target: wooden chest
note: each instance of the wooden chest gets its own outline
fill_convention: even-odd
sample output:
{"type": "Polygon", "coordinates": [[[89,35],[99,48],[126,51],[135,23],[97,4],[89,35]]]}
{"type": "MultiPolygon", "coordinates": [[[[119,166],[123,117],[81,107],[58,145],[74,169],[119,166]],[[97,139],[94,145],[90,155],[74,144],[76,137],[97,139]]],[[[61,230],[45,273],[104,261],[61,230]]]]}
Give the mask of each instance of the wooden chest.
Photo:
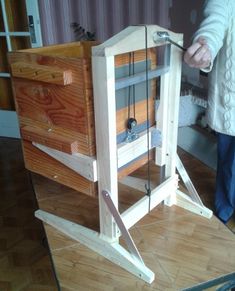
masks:
{"type": "MultiPolygon", "coordinates": [[[[17,51],[9,54],[9,61],[11,69],[13,89],[16,107],[19,119],[25,163],[27,169],[63,184],[88,195],[94,196],[98,192],[96,183],[84,177],[38,148],[36,145],[41,145],[66,154],[72,156],[79,154],[95,158],[96,151],[92,83],[91,52],[91,47],[98,43],[86,41],[17,51]]],[[[134,111],[139,124],[145,123],[147,114],[146,101],[143,96],[146,85],[135,90],[139,95],[134,105],[130,103],[130,89],[120,90],[117,94],[117,135],[122,138],[126,131],[126,123],[129,113],[134,111]]],[[[147,63],[147,67],[156,68],[156,53],[149,49],[147,61],[145,59],[146,51],[136,51],[132,57],[128,54],[117,56],[115,60],[115,65],[119,78],[131,73],[131,57],[135,61],[137,70],[144,70],[147,63]]],[[[156,88],[155,83],[149,83],[150,93],[149,99],[150,105],[149,114],[151,125],[154,121],[154,98],[156,94],[156,88]]],[[[125,168],[119,171],[120,176],[126,175],[146,162],[146,157],[142,157],[125,168]]]]}

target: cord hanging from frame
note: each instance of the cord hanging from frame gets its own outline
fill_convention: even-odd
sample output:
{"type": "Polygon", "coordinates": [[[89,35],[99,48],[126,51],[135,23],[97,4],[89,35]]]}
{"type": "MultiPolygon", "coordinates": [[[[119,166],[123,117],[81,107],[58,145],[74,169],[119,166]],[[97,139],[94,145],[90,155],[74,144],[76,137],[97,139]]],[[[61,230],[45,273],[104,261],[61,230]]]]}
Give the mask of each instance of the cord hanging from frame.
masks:
{"type": "MultiPolygon", "coordinates": [[[[128,119],[131,118],[131,92],[132,90],[132,95],[133,113],[133,118],[135,118],[135,86],[134,84],[131,88],[131,86],[128,87],[128,119]]],[[[135,59],[134,52],[130,52],[129,55],[129,76],[134,75],[135,73],[135,65],[134,63],[135,59]]]]}
{"type": "MultiPolygon", "coordinates": [[[[136,111],[135,104],[136,106],[135,93],[135,85],[133,85],[128,87],[128,110],[127,129],[127,135],[126,140],[127,142],[131,142],[138,138],[138,134],[136,132],[137,121],[135,115],[136,115],[136,111]],[[133,114],[131,117],[131,106],[133,109],[133,114]],[[132,95],[132,99],[131,97],[132,95]]],[[[135,62],[134,56],[134,52],[130,52],[129,55],[129,77],[135,74],[135,67],[134,60],[135,62]]]]}
{"type": "Polygon", "coordinates": [[[151,184],[150,165],[150,147],[149,128],[150,124],[149,111],[149,99],[148,80],[148,40],[147,31],[147,27],[145,24],[145,64],[146,80],[146,84],[145,88],[146,92],[146,106],[147,114],[146,112],[147,120],[147,144],[147,154],[148,158],[147,167],[147,184],[145,184],[146,194],[148,197],[149,195],[149,211],[150,213],[151,199],[151,184]]]}

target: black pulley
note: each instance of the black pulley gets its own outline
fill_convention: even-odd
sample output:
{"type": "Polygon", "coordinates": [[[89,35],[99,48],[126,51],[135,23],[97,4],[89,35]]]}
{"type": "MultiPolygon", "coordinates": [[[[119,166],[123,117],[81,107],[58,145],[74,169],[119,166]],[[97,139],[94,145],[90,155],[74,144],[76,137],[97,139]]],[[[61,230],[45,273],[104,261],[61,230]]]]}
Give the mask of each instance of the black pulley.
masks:
{"type": "Polygon", "coordinates": [[[136,119],[131,117],[131,119],[130,117],[127,121],[127,128],[128,130],[132,130],[137,124],[137,120],[136,119]]]}

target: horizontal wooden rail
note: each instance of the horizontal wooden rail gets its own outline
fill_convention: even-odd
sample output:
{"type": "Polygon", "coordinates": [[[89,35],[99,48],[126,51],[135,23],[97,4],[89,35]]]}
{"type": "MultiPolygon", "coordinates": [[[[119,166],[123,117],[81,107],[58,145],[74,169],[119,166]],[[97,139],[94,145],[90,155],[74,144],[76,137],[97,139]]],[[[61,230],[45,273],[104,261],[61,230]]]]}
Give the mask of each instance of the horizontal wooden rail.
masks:
{"type": "Polygon", "coordinates": [[[57,131],[53,129],[49,129],[47,130],[39,127],[33,126],[28,126],[28,125],[21,128],[21,135],[24,140],[27,140],[31,142],[35,142],[46,146],[55,149],[69,154],[73,154],[78,153],[78,150],[79,146],[78,141],[73,138],[74,137],[63,136],[61,132],[57,132],[57,131]]]}
{"type": "MultiPolygon", "coordinates": [[[[177,188],[177,176],[172,176],[155,188],[155,189],[151,190],[151,195],[150,197],[146,195],[126,210],[121,214],[124,224],[126,227],[128,229],[136,223],[147,214],[164,200],[168,197],[175,193],[177,188]]],[[[130,184],[131,176],[130,179],[127,185],[134,188],[138,188],[138,183],[136,183],[136,179],[133,179],[133,185],[130,184]]],[[[141,189],[144,184],[142,179],[140,182],[141,187],[141,189]]],[[[120,183],[125,184],[125,179],[120,181],[120,183]]]]}
{"type": "Polygon", "coordinates": [[[62,85],[64,86],[72,83],[72,71],[70,70],[65,70],[48,66],[33,64],[29,64],[22,62],[16,62],[11,65],[12,76],[15,77],[23,78],[33,80],[40,81],[53,84],[62,85]]]}

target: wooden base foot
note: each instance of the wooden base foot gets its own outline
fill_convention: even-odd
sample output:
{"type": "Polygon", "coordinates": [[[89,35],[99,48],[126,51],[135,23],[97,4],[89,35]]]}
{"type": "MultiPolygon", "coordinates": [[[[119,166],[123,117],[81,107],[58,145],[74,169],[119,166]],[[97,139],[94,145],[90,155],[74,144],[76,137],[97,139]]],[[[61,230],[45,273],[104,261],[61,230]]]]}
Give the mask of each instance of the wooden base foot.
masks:
{"type": "Polygon", "coordinates": [[[92,250],[98,253],[107,259],[118,265],[148,283],[152,283],[156,275],[149,269],[139,260],[134,256],[127,251],[117,242],[112,242],[105,236],[97,232],[54,215],[47,212],[38,209],[35,213],[36,217],[60,231],[64,234],[86,246],[92,250]]]}

